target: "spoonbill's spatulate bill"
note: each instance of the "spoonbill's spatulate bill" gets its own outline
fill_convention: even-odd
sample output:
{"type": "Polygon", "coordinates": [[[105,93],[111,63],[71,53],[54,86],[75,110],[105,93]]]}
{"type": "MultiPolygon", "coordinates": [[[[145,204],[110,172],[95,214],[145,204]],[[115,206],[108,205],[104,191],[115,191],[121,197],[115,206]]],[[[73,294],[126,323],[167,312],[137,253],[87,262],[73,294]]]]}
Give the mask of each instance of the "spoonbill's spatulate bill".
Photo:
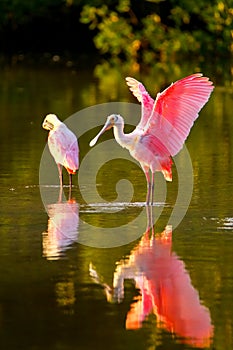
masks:
{"type": "Polygon", "coordinates": [[[72,182],[72,174],[75,174],[79,167],[79,150],[77,138],[73,132],[63,123],[59,120],[57,116],[53,114],[48,114],[45,118],[42,125],[43,129],[49,130],[48,143],[49,148],[50,152],[54,159],[58,167],[59,176],[60,180],[60,186],[64,185],[63,184],[62,175],[62,167],[65,167],[69,175],[69,183],[71,188],[72,182]]]}
{"type": "Polygon", "coordinates": [[[90,147],[94,146],[98,139],[104,132],[112,127],[116,141],[124,148],[128,149],[130,153],[140,164],[145,174],[148,186],[146,204],[153,203],[154,181],[154,172],[161,171],[167,181],[172,181],[172,172],[171,168],[172,164],[171,156],[174,156],[181,150],[186,139],[194,122],[197,118],[199,112],[208,100],[214,87],[212,82],[207,77],[203,77],[201,73],[197,73],[184,78],[173,83],[166,89],[162,93],[158,93],[155,100],[148,93],[142,83],[131,77],[126,78],[127,84],[134,95],[141,104],[141,119],[134,131],[128,134],[124,134],[124,120],[121,115],[113,114],[109,116],[103,128],[94,139],[90,142],[90,147]]]}

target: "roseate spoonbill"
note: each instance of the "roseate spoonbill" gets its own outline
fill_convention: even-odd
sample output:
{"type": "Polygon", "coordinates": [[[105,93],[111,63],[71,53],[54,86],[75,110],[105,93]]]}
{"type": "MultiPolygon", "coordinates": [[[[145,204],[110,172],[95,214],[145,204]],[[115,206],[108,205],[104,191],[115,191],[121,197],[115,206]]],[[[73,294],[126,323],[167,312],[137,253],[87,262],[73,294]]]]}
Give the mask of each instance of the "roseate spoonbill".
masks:
{"type": "Polygon", "coordinates": [[[112,127],[116,141],[124,148],[128,149],[130,153],[140,164],[145,174],[148,186],[146,203],[153,203],[154,181],[154,175],[155,171],[161,171],[167,181],[172,181],[172,172],[171,167],[172,163],[171,156],[174,156],[181,150],[186,139],[194,122],[197,118],[199,112],[208,100],[214,87],[212,82],[207,77],[203,77],[201,73],[197,73],[186,77],[173,83],[166,89],[162,92],[157,94],[155,101],[148,93],[142,83],[131,77],[127,77],[126,81],[131,91],[141,104],[141,119],[134,131],[128,134],[124,134],[124,120],[121,115],[114,114],[110,115],[101,131],[97,135],[90,143],[91,147],[95,145],[100,135],[112,127]]]}
{"type": "Polygon", "coordinates": [[[42,125],[43,129],[49,130],[48,143],[49,148],[50,152],[54,159],[58,168],[60,183],[61,188],[63,184],[62,173],[62,169],[64,165],[69,175],[69,183],[71,189],[72,183],[72,174],[75,174],[77,169],[79,168],[79,151],[78,142],[76,137],[74,133],[62,122],[58,118],[55,114],[48,114],[45,118],[42,125]]]}

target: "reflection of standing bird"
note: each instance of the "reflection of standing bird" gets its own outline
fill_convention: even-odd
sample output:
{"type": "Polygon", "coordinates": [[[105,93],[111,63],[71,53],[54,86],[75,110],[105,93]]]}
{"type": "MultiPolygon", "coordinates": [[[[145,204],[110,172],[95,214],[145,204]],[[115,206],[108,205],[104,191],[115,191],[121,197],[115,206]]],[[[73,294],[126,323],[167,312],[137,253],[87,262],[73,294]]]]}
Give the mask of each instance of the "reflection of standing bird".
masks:
{"type": "Polygon", "coordinates": [[[48,224],[48,228],[46,232],[43,232],[43,256],[50,260],[55,260],[61,258],[63,254],[67,249],[71,247],[73,243],[77,242],[78,237],[79,215],[79,207],[77,203],[73,200],[71,201],[54,203],[47,205],[47,210],[49,217],[48,224]]]}
{"type": "Polygon", "coordinates": [[[183,262],[172,250],[172,227],[168,225],[161,234],[155,234],[152,227],[151,237],[149,228],[142,237],[139,243],[130,253],[128,258],[117,263],[113,281],[114,291],[114,298],[119,301],[122,301],[124,296],[124,281],[128,279],[134,279],[136,288],[140,290],[140,294],[134,300],[126,317],[126,329],[136,329],[143,326],[143,322],[149,314],[154,313],[157,319],[157,328],[163,328],[176,335],[180,341],[199,348],[210,347],[214,330],[211,321],[210,311],[200,302],[199,294],[193,286],[188,272],[183,262]]]}
{"type": "Polygon", "coordinates": [[[91,262],[89,266],[89,273],[93,281],[102,286],[107,298],[108,302],[123,302],[125,290],[124,286],[125,280],[134,280],[136,291],[139,291],[132,301],[130,309],[127,313],[125,320],[125,325],[126,329],[138,329],[143,327],[143,323],[151,313],[156,316],[156,328],[154,332],[158,338],[158,329],[164,329],[176,336],[176,339],[194,347],[203,348],[209,348],[212,342],[213,333],[214,329],[211,322],[211,316],[209,310],[201,303],[198,292],[193,286],[188,272],[183,261],[180,259],[172,249],[172,227],[169,224],[161,234],[155,234],[153,227],[148,227],[138,243],[131,251],[127,258],[122,259],[115,263],[116,268],[113,277],[113,283],[112,287],[104,282],[103,278],[96,270],[91,262]]]}
{"type": "Polygon", "coordinates": [[[147,205],[151,199],[153,204],[154,171],[161,171],[167,181],[172,181],[171,160],[171,156],[174,156],[181,150],[193,124],[197,117],[199,112],[208,100],[213,88],[212,82],[201,74],[193,74],[172,84],[161,93],[158,93],[155,102],[150,96],[143,85],[133,78],[126,78],[127,83],[135,97],[141,102],[142,108],[140,122],[132,133],[124,134],[124,119],[119,115],[113,114],[108,117],[104,126],[97,136],[90,142],[90,146],[94,146],[100,135],[112,127],[116,141],[124,148],[128,149],[130,153],[140,164],[146,176],[148,188],[147,195],[147,205]],[[150,170],[152,174],[150,177],[150,170]]]}
{"type": "Polygon", "coordinates": [[[45,118],[42,125],[44,129],[49,130],[48,143],[49,149],[58,167],[59,176],[60,180],[60,187],[63,183],[62,178],[62,167],[64,166],[69,174],[69,182],[71,188],[72,182],[72,174],[75,174],[79,166],[79,151],[78,142],[76,137],[74,133],[69,130],[67,126],[58,119],[56,115],[52,114],[48,114],[45,118]]]}

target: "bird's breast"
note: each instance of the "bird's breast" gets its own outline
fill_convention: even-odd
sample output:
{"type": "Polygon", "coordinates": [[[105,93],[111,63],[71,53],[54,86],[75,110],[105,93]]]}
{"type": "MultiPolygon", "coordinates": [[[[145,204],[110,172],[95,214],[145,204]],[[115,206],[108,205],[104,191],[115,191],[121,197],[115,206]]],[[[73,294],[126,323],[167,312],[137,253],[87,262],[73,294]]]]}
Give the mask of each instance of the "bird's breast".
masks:
{"type": "Polygon", "coordinates": [[[130,152],[134,152],[137,148],[140,141],[141,137],[140,135],[132,135],[132,136],[129,141],[126,147],[130,152]]]}

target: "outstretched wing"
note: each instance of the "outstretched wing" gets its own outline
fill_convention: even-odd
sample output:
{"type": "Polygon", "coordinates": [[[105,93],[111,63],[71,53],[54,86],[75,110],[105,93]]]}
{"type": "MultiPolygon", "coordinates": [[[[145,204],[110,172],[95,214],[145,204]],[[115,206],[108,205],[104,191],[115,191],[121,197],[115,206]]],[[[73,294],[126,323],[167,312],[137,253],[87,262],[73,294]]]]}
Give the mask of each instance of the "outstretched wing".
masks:
{"type": "Polygon", "coordinates": [[[150,134],[155,136],[163,142],[166,148],[172,156],[176,155],[181,149],[187,137],[194,122],[198,116],[198,114],[201,109],[207,102],[214,87],[212,82],[207,77],[203,77],[201,73],[194,74],[180,80],[171,85],[161,93],[158,94],[153,107],[153,110],[145,128],[145,135],[150,134]]]}
{"type": "Polygon", "coordinates": [[[126,82],[129,87],[130,90],[133,94],[138,100],[141,104],[142,108],[141,109],[141,119],[138,125],[137,124],[137,128],[143,129],[147,123],[152,112],[153,107],[154,103],[154,100],[149,94],[146,90],[142,83],[141,83],[135,79],[130,77],[126,77],[126,82]]]}

